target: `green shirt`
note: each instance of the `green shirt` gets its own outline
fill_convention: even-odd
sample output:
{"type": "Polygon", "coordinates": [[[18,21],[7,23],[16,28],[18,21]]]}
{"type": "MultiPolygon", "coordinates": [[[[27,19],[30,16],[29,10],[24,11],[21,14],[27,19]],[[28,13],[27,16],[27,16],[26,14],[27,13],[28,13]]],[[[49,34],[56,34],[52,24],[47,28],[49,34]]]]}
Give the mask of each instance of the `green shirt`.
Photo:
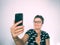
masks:
{"type": "MultiPolygon", "coordinates": [[[[37,36],[37,34],[34,29],[31,29],[29,30],[25,33],[29,35],[29,39],[28,40],[27,45],[38,45],[35,40],[35,39],[37,36]]],[[[45,40],[50,38],[48,33],[46,33],[46,32],[41,30],[41,35],[40,33],[41,40],[40,45],[46,45],[46,41],[45,40]]]]}

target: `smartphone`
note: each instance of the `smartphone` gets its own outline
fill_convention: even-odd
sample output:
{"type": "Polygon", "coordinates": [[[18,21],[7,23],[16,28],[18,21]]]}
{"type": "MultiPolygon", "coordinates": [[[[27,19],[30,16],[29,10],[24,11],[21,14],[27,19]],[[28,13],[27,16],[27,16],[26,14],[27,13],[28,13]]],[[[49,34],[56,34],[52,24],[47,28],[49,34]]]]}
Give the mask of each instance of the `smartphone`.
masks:
{"type": "MultiPolygon", "coordinates": [[[[16,13],[15,16],[15,23],[16,23],[22,20],[23,21],[23,17],[23,13],[16,13]]],[[[16,26],[20,26],[23,25],[23,22],[22,23],[21,23],[16,26]]]]}

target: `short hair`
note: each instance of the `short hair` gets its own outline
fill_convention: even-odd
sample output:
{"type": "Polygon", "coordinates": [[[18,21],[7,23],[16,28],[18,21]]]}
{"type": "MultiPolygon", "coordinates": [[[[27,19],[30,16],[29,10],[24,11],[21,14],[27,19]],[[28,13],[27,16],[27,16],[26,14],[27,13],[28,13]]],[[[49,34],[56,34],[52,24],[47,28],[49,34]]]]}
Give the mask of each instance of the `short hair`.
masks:
{"type": "Polygon", "coordinates": [[[36,18],[40,18],[42,21],[42,25],[44,22],[44,20],[43,16],[39,15],[37,15],[33,18],[35,19],[36,18]]]}

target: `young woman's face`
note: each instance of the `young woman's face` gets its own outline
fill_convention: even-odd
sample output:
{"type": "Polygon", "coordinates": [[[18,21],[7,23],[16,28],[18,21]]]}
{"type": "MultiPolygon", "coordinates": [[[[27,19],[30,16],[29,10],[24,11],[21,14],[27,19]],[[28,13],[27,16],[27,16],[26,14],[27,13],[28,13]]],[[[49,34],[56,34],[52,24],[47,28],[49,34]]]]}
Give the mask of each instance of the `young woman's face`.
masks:
{"type": "Polygon", "coordinates": [[[35,18],[34,21],[34,28],[37,30],[41,29],[42,25],[42,20],[39,18],[35,18]]]}

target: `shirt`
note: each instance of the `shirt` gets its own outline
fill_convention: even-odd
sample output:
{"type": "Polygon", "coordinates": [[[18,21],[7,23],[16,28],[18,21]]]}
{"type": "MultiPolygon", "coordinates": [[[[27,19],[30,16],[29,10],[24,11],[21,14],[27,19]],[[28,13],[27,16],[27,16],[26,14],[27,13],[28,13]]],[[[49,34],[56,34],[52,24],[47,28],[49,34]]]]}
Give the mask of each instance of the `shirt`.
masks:
{"type": "MultiPolygon", "coordinates": [[[[37,34],[34,29],[31,29],[29,30],[25,33],[29,35],[29,38],[27,42],[27,45],[38,45],[35,40],[35,39],[37,36],[37,34]]],[[[48,33],[44,31],[41,30],[41,35],[40,33],[41,40],[40,45],[46,45],[46,41],[45,40],[50,38],[48,33]]]]}

